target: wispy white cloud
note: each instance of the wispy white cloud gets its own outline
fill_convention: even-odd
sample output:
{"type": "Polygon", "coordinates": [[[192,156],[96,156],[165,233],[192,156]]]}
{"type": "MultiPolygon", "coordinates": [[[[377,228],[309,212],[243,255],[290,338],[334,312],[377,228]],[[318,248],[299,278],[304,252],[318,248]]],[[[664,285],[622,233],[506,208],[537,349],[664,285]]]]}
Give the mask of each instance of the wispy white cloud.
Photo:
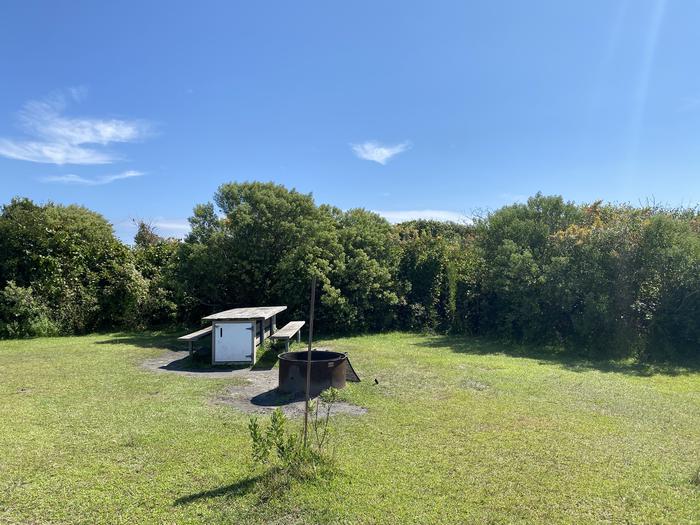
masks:
{"type": "Polygon", "coordinates": [[[148,122],[139,120],[103,119],[87,117],[70,117],[63,115],[70,100],[79,102],[85,95],[85,90],[81,88],[74,88],[55,94],[42,100],[28,101],[19,113],[18,118],[20,126],[32,140],[23,140],[0,138],[0,155],[14,159],[42,163],[59,164],[80,164],[85,165],[110,163],[120,159],[118,155],[100,148],[113,143],[121,143],[138,141],[148,136],[152,130],[148,122]]]}
{"type": "Polygon", "coordinates": [[[8,158],[33,162],[55,164],[59,165],[68,164],[94,165],[111,163],[116,159],[114,155],[89,148],[63,143],[36,142],[30,141],[17,141],[5,139],[0,139],[0,155],[8,158]]]}
{"type": "Polygon", "coordinates": [[[84,177],[74,174],[70,174],[54,176],[48,176],[41,179],[42,182],[51,183],[58,183],[75,185],[94,186],[108,184],[119,180],[143,176],[144,173],[134,170],[130,170],[121,173],[109,175],[104,175],[93,178],[84,177]]]}
{"type": "Polygon", "coordinates": [[[374,161],[384,166],[392,157],[405,151],[411,147],[410,142],[405,142],[393,145],[383,145],[374,141],[368,141],[358,144],[351,144],[351,148],[357,157],[364,160],[374,161]]]}
{"type": "Polygon", "coordinates": [[[161,219],[153,222],[152,225],[159,230],[170,232],[182,232],[186,233],[190,231],[191,227],[189,221],[186,219],[161,219]]]}
{"type": "Polygon", "coordinates": [[[389,222],[396,223],[422,219],[461,223],[468,223],[472,222],[470,217],[461,213],[447,210],[409,210],[387,211],[376,210],[375,212],[388,220],[389,222]]]}

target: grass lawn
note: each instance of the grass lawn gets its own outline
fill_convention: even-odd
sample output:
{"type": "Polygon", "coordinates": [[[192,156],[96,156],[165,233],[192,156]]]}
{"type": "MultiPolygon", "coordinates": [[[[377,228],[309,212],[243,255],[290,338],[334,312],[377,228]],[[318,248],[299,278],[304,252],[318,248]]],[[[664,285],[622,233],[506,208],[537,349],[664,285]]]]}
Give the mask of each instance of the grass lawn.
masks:
{"type": "Polygon", "coordinates": [[[534,356],[528,352],[474,339],[396,333],[334,340],[323,343],[348,353],[364,382],[347,387],[345,398],[370,410],[362,417],[336,416],[334,426],[339,472],[332,480],[296,485],[263,503],[260,498],[260,470],[251,466],[246,415],[209,401],[228,384],[225,380],[156,373],[141,368],[140,363],[174,346],[174,337],[155,334],[119,334],[0,342],[0,523],[178,523],[606,523],[700,523],[700,487],[691,481],[700,468],[700,374],[697,370],[645,368],[622,364],[592,364],[534,356]]]}

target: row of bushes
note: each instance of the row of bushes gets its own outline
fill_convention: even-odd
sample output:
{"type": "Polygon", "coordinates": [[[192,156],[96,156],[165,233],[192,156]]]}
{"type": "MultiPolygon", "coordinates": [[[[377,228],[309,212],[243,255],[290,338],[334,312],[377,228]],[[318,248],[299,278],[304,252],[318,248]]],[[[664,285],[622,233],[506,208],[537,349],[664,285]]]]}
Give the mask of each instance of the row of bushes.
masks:
{"type": "Polygon", "coordinates": [[[37,205],[26,199],[16,199],[3,208],[0,220],[0,334],[12,337],[61,333],[81,333],[93,330],[129,324],[136,316],[141,306],[141,294],[145,281],[135,265],[131,250],[115,238],[111,225],[100,215],[79,206],[37,205]]]}
{"type": "Polygon", "coordinates": [[[692,358],[700,355],[700,217],[696,210],[567,203],[562,198],[536,195],[523,204],[507,206],[465,225],[420,220],[393,226],[376,214],[360,209],[344,211],[326,205],[316,206],[311,196],[269,183],[222,184],[211,203],[196,206],[190,221],[192,229],[185,241],[161,238],[149,225],[141,223],[132,248],[117,241],[109,224],[99,215],[79,206],[39,205],[20,198],[3,207],[0,225],[0,333],[4,337],[77,333],[103,329],[197,323],[203,314],[240,305],[288,304],[290,317],[305,318],[311,275],[320,278],[319,329],[328,332],[355,332],[406,329],[490,335],[521,342],[551,344],[601,357],[692,358]]]}

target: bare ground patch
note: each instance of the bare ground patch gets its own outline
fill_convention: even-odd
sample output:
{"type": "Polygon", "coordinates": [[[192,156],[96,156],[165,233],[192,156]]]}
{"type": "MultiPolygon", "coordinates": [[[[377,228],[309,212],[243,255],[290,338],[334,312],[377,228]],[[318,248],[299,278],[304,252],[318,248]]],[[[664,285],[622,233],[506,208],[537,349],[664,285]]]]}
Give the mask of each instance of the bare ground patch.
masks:
{"type": "MultiPolygon", "coordinates": [[[[277,393],[278,373],[277,368],[265,369],[258,369],[247,367],[226,367],[206,365],[192,360],[181,352],[170,351],[162,356],[144,361],[142,366],[149,370],[160,373],[171,373],[193,377],[224,379],[230,379],[235,382],[211,400],[213,404],[231,406],[246,413],[261,414],[271,413],[274,409],[279,408],[289,417],[301,416],[304,412],[304,399],[277,393]]],[[[366,413],[368,409],[343,401],[334,404],[331,413],[359,416],[366,413]]],[[[322,402],[320,408],[325,408],[322,402]]]]}
{"type": "MultiPolygon", "coordinates": [[[[291,397],[278,393],[276,389],[277,379],[275,374],[273,387],[266,390],[262,390],[252,385],[228,387],[225,393],[218,396],[212,402],[216,404],[232,406],[246,413],[261,414],[271,413],[274,409],[279,408],[289,417],[303,416],[305,402],[303,397],[291,397]]],[[[367,414],[367,409],[347,402],[343,401],[334,403],[330,414],[346,414],[356,416],[367,414]]],[[[320,409],[325,410],[326,404],[320,401],[320,409]]],[[[256,374],[260,372],[252,372],[256,374]]]]}

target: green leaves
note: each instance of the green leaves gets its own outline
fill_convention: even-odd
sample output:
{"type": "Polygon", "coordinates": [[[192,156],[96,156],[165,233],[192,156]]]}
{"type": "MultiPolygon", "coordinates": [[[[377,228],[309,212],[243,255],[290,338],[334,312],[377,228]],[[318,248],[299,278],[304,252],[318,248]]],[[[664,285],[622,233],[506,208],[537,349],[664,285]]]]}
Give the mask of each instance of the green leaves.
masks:
{"type": "Polygon", "coordinates": [[[108,327],[122,326],[132,321],[139,293],[140,277],[135,269],[130,250],[115,238],[111,226],[101,215],[79,206],[64,206],[53,204],[37,205],[27,199],[16,199],[4,206],[0,215],[0,287],[12,280],[18,287],[31,288],[33,296],[45,311],[39,316],[46,319],[44,330],[59,331],[63,333],[77,333],[108,327]]]}
{"type": "Polygon", "coordinates": [[[36,297],[31,287],[24,288],[16,285],[14,281],[9,281],[4,289],[0,290],[0,337],[13,337],[11,338],[57,335],[58,327],[51,321],[48,308],[43,303],[40,298],[36,297]]]}
{"type": "Polygon", "coordinates": [[[132,250],[117,240],[105,218],[80,206],[38,205],[27,199],[13,199],[0,213],[0,290],[12,281],[17,288],[8,289],[0,319],[5,333],[76,333],[105,328],[167,325],[179,321],[195,323],[210,312],[238,306],[286,304],[289,318],[307,319],[309,281],[317,276],[320,304],[315,324],[321,333],[359,332],[406,329],[493,335],[511,340],[562,345],[593,356],[615,357],[632,356],[661,359],[698,356],[700,335],[700,213],[692,209],[635,208],[627,205],[576,205],[556,196],[535,195],[526,203],[504,207],[468,225],[419,220],[393,226],[379,215],[362,209],[342,210],[326,205],[317,206],[312,196],[271,183],[248,182],[223,184],[214,195],[214,202],[196,206],[190,219],[192,230],[184,242],[163,238],[142,222],[132,250]],[[9,328],[12,318],[43,320],[30,329],[9,328]]]}
{"type": "Polygon", "coordinates": [[[474,317],[481,333],[495,333],[510,339],[539,343],[561,343],[594,356],[605,357],[635,356],[661,358],[684,355],[700,344],[700,332],[696,321],[700,316],[691,291],[699,286],[700,236],[692,227],[697,214],[684,211],[606,205],[576,206],[564,203],[558,198],[538,196],[526,204],[506,207],[489,216],[478,226],[477,243],[484,261],[483,292],[477,299],[478,315],[474,317]]]}
{"type": "Polygon", "coordinates": [[[324,412],[319,415],[319,401],[315,400],[310,402],[311,417],[308,443],[306,447],[298,431],[288,428],[288,421],[281,409],[277,408],[272,412],[267,428],[263,429],[257,417],[253,415],[249,420],[248,428],[251,441],[251,450],[253,461],[263,465],[267,464],[271,471],[299,480],[312,479],[323,473],[331,474],[332,458],[327,455],[324,448],[330,436],[330,415],[333,404],[338,398],[338,389],[330,389],[321,394],[324,405],[324,412]],[[270,457],[274,449],[275,455],[270,457]]]}

